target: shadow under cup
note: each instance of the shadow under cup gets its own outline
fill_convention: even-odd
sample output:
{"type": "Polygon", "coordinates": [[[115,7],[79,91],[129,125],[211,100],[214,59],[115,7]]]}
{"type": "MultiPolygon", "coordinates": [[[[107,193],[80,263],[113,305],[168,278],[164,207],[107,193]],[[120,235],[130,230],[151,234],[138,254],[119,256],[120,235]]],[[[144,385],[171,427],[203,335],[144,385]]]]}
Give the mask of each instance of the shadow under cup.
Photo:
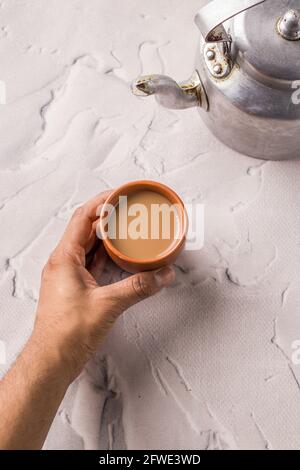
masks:
{"type": "Polygon", "coordinates": [[[100,218],[100,230],[104,246],[111,259],[123,270],[132,273],[159,269],[174,262],[184,247],[187,230],[187,216],[183,202],[175,192],[161,183],[146,180],[127,183],[112,192],[102,207],[100,218]],[[142,230],[143,220],[145,223],[144,211],[147,211],[146,230],[142,230]],[[142,210],[138,210],[137,202],[142,203],[142,210]],[[123,216],[126,212],[127,224],[123,216]],[[137,229],[133,233],[132,228],[137,229]],[[150,205],[153,210],[149,211],[150,205]],[[119,236],[122,231],[123,235],[119,236]]]}

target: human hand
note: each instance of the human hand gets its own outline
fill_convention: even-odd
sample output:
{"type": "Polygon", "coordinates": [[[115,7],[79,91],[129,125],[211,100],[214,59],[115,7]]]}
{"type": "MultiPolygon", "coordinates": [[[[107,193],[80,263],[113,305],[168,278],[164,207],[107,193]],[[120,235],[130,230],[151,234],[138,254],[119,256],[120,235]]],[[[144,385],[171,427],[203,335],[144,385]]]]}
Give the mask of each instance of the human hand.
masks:
{"type": "Polygon", "coordinates": [[[43,271],[36,320],[32,337],[32,341],[48,349],[60,363],[69,375],[70,383],[80,373],[86,362],[97,349],[121,313],[136,303],[156,293],[174,281],[175,275],[173,268],[167,267],[157,272],[149,272],[136,274],[114,284],[107,286],[100,287],[93,274],[101,275],[105,264],[106,256],[102,243],[89,266],[86,265],[86,258],[93,248],[97,240],[96,234],[97,214],[98,207],[104,203],[110,192],[104,192],[77,209],[72,217],[60,242],[51,255],[43,271]]]}

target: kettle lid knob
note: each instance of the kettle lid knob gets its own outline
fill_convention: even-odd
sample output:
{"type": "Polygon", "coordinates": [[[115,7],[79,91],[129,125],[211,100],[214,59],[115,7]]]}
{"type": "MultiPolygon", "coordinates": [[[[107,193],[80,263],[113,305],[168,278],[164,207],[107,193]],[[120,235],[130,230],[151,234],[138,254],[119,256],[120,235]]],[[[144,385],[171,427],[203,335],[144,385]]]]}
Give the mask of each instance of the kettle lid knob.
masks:
{"type": "Polygon", "coordinates": [[[278,21],[278,31],[282,37],[288,40],[300,40],[300,10],[291,9],[278,21]]]}

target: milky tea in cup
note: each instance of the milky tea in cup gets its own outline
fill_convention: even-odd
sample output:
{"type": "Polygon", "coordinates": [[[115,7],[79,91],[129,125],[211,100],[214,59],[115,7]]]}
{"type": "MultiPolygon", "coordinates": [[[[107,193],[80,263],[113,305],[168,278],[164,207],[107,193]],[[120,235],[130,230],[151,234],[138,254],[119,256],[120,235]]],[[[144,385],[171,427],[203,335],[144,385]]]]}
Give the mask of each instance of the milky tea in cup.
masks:
{"type": "Polygon", "coordinates": [[[134,272],[159,268],[173,262],[183,247],[185,234],[184,220],[184,207],[182,202],[174,192],[165,186],[157,182],[143,182],[129,183],[126,192],[126,185],[118,190],[116,195],[112,194],[106,202],[106,232],[103,242],[108,253],[119,266],[130,272],[134,272]]]}

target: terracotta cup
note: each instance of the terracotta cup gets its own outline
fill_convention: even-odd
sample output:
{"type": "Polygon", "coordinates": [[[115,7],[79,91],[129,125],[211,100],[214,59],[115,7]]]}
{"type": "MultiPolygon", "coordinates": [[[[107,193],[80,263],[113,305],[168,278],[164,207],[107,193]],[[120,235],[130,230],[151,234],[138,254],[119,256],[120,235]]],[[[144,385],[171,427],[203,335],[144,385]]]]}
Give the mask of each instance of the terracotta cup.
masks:
{"type": "Polygon", "coordinates": [[[126,183],[112,192],[103,205],[100,216],[100,231],[103,239],[103,243],[107,252],[113,261],[122,269],[128,272],[133,273],[158,269],[173,263],[183,249],[185,244],[187,229],[187,216],[183,202],[175,192],[161,183],[145,180],[126,183]],[[122,253],[116,248],[108,237],[105,237],[104,222],[107,216],[108,208],[112,206],[117,207],[120,196],[128,196],[133,193],[142,190],[152,191],[162,195],[169,200],[172,205],[176,203],[179,227],[179,234],[170,249],[161,256],[154,259],[134,259],[122,253]]]}

